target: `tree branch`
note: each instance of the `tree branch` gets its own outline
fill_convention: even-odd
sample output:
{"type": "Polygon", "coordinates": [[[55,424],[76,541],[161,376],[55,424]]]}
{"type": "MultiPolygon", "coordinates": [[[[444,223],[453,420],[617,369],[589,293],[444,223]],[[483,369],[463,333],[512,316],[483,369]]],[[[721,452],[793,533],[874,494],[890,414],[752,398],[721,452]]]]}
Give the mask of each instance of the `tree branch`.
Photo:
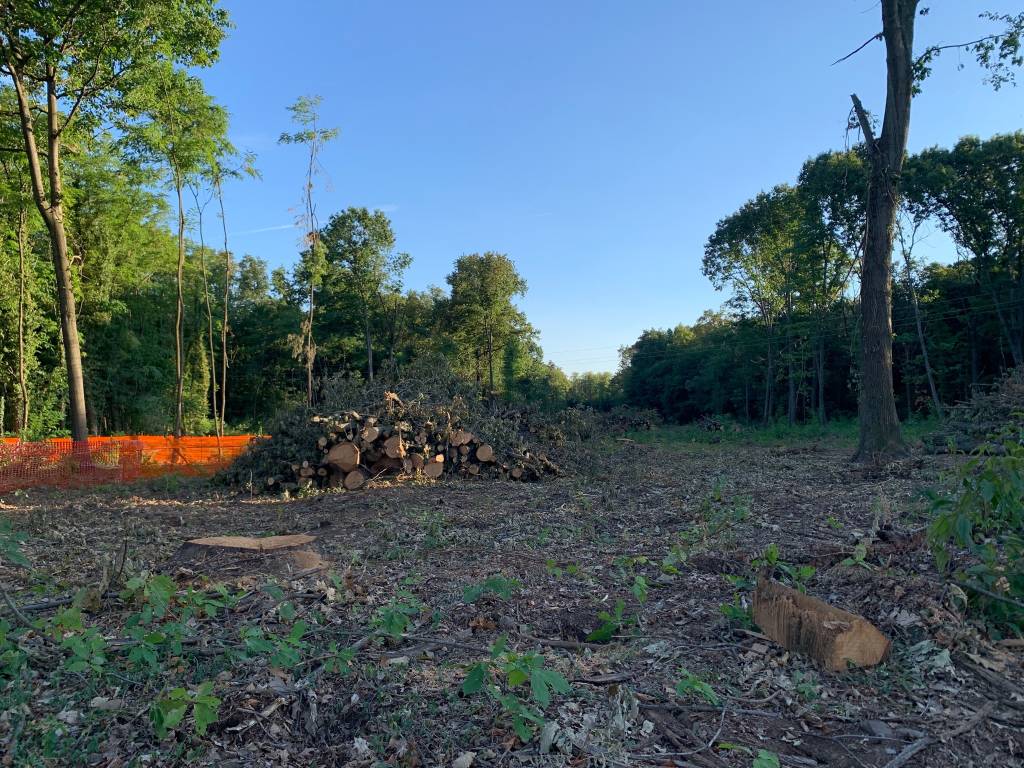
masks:
{"type": "Polygon", "coordinates": [[[852,57],[869,45],[871,43],[883,39],[883,32],[878,32],[867,40],[865,42],[849,53],[833,62],[831,66],[834,66],[852,57]]]}
{"type": "Polygon", "coordinates": [[[859,98],[856,94],[851,94],[851,98],[856,115],[862,131],[865,136],[865,140],[872,152],[877,152],[877,146],[875,137],[868,117],[859,98]]]}

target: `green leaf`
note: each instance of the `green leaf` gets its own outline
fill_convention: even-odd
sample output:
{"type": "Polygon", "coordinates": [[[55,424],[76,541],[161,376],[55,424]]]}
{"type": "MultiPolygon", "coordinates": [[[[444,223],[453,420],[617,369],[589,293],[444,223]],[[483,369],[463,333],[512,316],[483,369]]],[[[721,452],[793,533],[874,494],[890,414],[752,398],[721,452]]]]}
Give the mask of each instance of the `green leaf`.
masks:
{"type": "Polygon", "coordinates": [[[466,695],[471,695],[480,691],[489,676],[487,668],[483,663],[479,663],[471,667],[463,683],[462,692],[466,695]]]}
{"type": "Polygon", "coordinates": [[[780,768],[780,761],[778,755],[767,750],[760,749],[752,764],[752,768],[780,768]]]}

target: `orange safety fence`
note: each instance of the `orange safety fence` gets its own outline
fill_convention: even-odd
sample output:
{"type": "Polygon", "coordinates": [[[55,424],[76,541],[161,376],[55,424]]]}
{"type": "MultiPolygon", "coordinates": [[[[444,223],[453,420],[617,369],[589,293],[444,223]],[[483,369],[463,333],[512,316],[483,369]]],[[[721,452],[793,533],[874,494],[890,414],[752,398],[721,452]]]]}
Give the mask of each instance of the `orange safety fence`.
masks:
{"type": "Polygon", "coordinates": [[[37,442],[24,442],[9,437],[0,441],[0,493],[22,488],[41,486],[74,487],[105,483],[115,483],[168,474],[209,475],[230,464],[254,439],[254,435],[234,435],[221,437],[187,437],[177,438],[166,436],[90,437],[85,445],[66,439],[53,439],[37,442]]]}

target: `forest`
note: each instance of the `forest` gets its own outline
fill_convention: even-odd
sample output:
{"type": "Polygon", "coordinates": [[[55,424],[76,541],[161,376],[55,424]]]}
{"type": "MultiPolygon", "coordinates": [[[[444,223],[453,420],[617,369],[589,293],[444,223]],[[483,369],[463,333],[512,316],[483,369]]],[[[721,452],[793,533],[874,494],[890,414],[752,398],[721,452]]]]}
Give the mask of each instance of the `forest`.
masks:
{"type": "MultiPolygon", "coordinates": [[[[832,69],[869,56],[884,73],[873,92],[850,93],[842,145],[811,146],[783,179],[754,167],[761,191],[700,231],[703,249],[672,254],[721,300],[691,323],[649,328],[619,350],[616,370],[568,372],[549,359],[539,341],[551,315],[525,311],[529,285],[575,290],[555,263],[541,269],[501,241],[453,252],[421,290],[396,206],[333,205],[328,156],[348,136],[330,117],[331,100],[421,73],[374,73],[367,84],[322,72],[296,83],[287,107],[260,114],[293,183],[294,251],[284,266],[265,238],[242,240],[230,213],[240,189],[262,195],[262,163],[207,80],[235,41],[257,41],[258,23],[285,28],[281,10],[212,0],[0,0],[0,332],[0,764],[19,766],[330,766],[819,768],[1024,765],[1024,130],[970,134],[926,148],[912,142],[911,111],[947,66],[972,87],[1011,101],[1023,61],[1024,12],[977,9],[980,38],[932,39],[933,10],[916,0],[884,0],[861,12],[880,32],[840,44],[832,69]],[[208,436],[217,453],[209,462],[187,459],[187,440],[208,436]],[[159,461],[148,439],[170,447],[159,461]]],[[[666,266],[642,250],[614,255],[654,285],[666,266]]],[[[578,5],[572,19],[594,35],[560,43],[599,50],[601,17],[578,5]]],[[[661,13],[693,23],[698,11],[673,7],[614,18],[652,27],[661,13]]],[[[438,6],[454,44],[465,13],[438,6]]],[[[387,126],[420,152],[421,126],[387,126]]],[[[389,38],[388,31],[360,29],[349,45],[389,38]]],[[[560,106],[595,125],[584,98],[560,106]]],[[[629,97],[663,100],[630,80],[629,97]]],[[[472,153],[471,145],[446,137],[448,151],[472,153]]],[[[723,80],[738,95],[756,86],[723,80]]],[[[639,299],[626,308],[649,323],[639,299]]]]}

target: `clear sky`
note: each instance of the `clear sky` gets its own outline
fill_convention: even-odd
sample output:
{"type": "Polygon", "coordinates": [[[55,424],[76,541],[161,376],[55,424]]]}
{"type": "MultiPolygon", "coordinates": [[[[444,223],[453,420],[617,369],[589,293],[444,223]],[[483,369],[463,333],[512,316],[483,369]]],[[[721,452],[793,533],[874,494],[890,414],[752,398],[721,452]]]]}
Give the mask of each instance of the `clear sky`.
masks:
{"type": "MultiPolygon", "coordinates": [[[[291,129],[287,105],[303,94],[322,94],[324,125],[340,127],[341,135],[322,155],[327,177],[317,207],[321,218],[350,205],[382,208],[392,219],[399,247],[413,256],[406,287],[441,285],[460,254],[490,250],[509,254],[530,286],[521,306],[539,332],[545,355],[569,372],[616,369],[618,347],[631,343],[644,329],[689,323],[724,300],[699,273],[704,243],[717,221],[761,190],[794,179],[803,160],[817,152],[844,147],[851,91],[880,116],[884,98],[884,48],[875,42],[850,61],[830,66],[881,28],[876,0],[808,0],[708,2],[689,0],[520,0],[516,2],[303,0],[225,0],[235,25],[214,68],[201,74],[209,90],[231,112],[234,143],[257,154],[263,179],[229,187],[228,214],[233,250],[258,256],[277,266],[295,261],[299,232],[291,226],[302,191],[302,149],[275,144],[279,133],[291,129]]],[[[963,134],[989,135],[1024,128],[1024,89],[991,92],[968,57],[948,51],[914,103],[910,148],[952,143],[963,134]]],[[[980,10],[1019,11],[1019,2],[936,0],[918,26],[918,44],[963,42],[989,28],[976,18],[980,10]]],[[[949,256],[940,237],[928,244],[937,259],[949,256]]]]}

